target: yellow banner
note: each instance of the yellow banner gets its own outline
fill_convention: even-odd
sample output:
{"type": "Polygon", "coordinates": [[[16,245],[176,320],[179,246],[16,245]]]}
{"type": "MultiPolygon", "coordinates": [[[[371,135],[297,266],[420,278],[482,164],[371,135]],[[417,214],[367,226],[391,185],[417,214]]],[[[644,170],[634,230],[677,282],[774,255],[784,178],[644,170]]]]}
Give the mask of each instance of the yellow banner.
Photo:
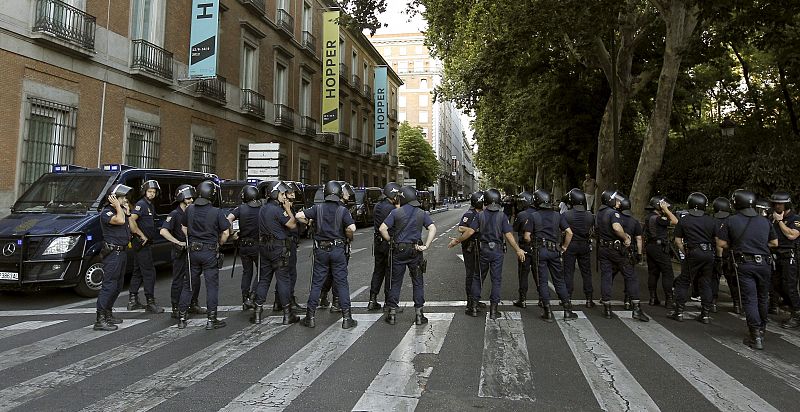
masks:
{"type": "Polygon", "coordinates": [[[324,12],[323,19],[323,45],[322,108],[322,133],[339,133],[339,85],[340,60],[339,41],[339,26],[337,22],[340,11],[330,11],[324,12]]]}

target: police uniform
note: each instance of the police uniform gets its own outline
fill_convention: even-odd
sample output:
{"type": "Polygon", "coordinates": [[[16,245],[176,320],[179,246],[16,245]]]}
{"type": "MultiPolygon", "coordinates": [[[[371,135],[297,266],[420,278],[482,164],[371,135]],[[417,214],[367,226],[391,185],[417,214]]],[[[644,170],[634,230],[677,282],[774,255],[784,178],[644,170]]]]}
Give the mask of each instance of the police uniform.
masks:
{"type": "MultiPolygon", "coordinates": [[[[185,328],[185,317],[195,288],[199,288],[201,272],[205,277],[208,320],[205,329],[212,329],[226,326],[224,322],[217,320],[217,314],[219,287],[219,278],[218,255],[220,234],[229,229],[230,225],[222,210],[210,204],[208,199],[200,198],[187,208],[182,221],[182,225],[187,228],[189,251],[190,273],[189,279],[185,282],[180,301],[181,323],[185,328]]],[[[201,197],[202,191],[198,189],[201,197]]]]}
{"type": "MultiPolygon", "coordinates": [[[[719,283],[719,278],[723,276],[726,280],[733,303],[733,309],[734,313],[740,314],[741,312],[738,283],[734,267],[730,249],[725,249],[721,257],[715,256],[715,272],[712,281],[712,290],[714,294],[713,302],[718,300],[719,283]]],[[[714,216],[716,223],[717,232],[731,214],[727,212],[717,212],[714,216]]]]}
{"type": "MultiPolygon", "coordinates": [[[[512,229],[516,232],[519,245],[526,253],[526,257],[524,261],[517,261],[518,287],[519,300],[514,304],[519,307],[526,307],[527,293],[529,288],[528,277],[532,269],[532,254],[531,245],[525,241],[524,237],[525,229],[529,216],[536,210],[532,207],[527,207],[526,209],[519,212],[515,217],[512,229]]],[[[535,272],[533,276],[537,276],[535,272]]]]}
{"type": "MultiPolygon", "coordinates": [[[[502,278],[502,270],[505,250],[505,234],[513,231],[506,215],[501,211],[490,210],[485,208],[474,221],[472,228],[479,233],[480,273],[489,273],[492,284],[490,296],[490,302],[492,306],[499,304],[502,278]]],[[[482,285],[480,276],[476,274],[472,281],[472,296],[475,301],[480,301],[482,285]]]]}
{"type": "Polygon", "coordinates": [[[241,294],[243,301],[243,306],[252,306],[246,303],[251,300],[251,294],[255,289],[253,284],[254,268],[257,268],[259,253],[259,217],[260,205],[255,201],[241,204],[232,210],[231,214],[239,223],[238,253],[241,259],[242,265],[242,277],[240,286],[241,294]]]}
{"type": "MultiPolygon", "coordinates": [[[[461,242],[462,253],[465,269],[465,292],[468,302],[473,298],[472,285],[476,278],[480,283],[480,265],[479,261],[480,257],[479,248],[479,233],[473,233],[470,237],[461,242]]],[[[458,225],[460,227],[473,228],[474,222],[478,219],[479,213],[474,207],[470,207],[463,215],[458,225]]]]}
{"type": "MultiPolygon", "coordinates": [[[[171,248],[172,272],[171,295],[171,301],[176,317],[186,275],[188,274],[189,269],[186,255],[188,248],[179,246],[173,244],[171,248]]],[[[182,242],[187,242],[181,226],[185,215],[185,210],[179,205],[169,214],[162,225],[162,229],[166,229],[175,239],[182,242]]],[[[196,286],[192,292],[192,297],[191,302],[197,302],[200,289],[196,286]]]]}
{"type": "Polygon", "coordinates": [[[384,305],[388,300],[390,286],[388,273],[390,272],[389,261],[390,247],[389,242],[385,241],[380,234],[379,229],[381,225],[395,207],[386,197],[373,206],[374,226],[373,246],[374,260],[374,265],[370,287],[370,301],[371,305],[370,310],[380,309],[380,305],[378,305],[376,300],[382,285],[384,286],[384,305]]]}
{"type": "Polygon", "coordinates": [[[560,232],[570,229],[565,216],[545,206],[532,211],[527,218],[525,228],[525,233],[530,233],[531,245],[535,258],[536,273],[538,277],[539,295],[543,302],[544,313],[543,318],[549,321],[553,319],[550,309],[550,297],[548,281],[551,277],[557,294],[564,308],[569,314],[568,318],[572,317],[570,299],[563,276],[561,257],[561,246],[559,242],[560,232]]]}
{"type": "Polygon", "coordinates": [[[572,229],[573,236],[571,241],[563,255],[564,275],[568,294],[571,298],[574,288],[574,272],[576,260],[581,271],[583,290],[587,303],[587,307],[593,307],[588,303],[593,301],[593,290],[591,264],[591,253],[592,249],[590,236],[594,226],[594,217],[590,211],[581,211],[573,208],[564,213],[564,217],[568,226],[572,229]]]}
{"type": "Polygon", "coordinates": [[[147,305],[145,308],[149,311],[156,313],[161,313],[164,309],[155,305],[154,292],[156,273],[153,261],[152,250],[152,245],[155,239],[158,234],[155,227],[154,218],[154,209],[153,205],[146,197],[142,197],[136,204],[130,215],[137,215],[136,224],[141,232],[147,237],[148,241],[143,245],[138,237],[134,236],[133,242],[134,258],[134,265],[129,288],[129,310],[138,309],[142,307],[138,300],[138,293],[139,289],[143,284],[147,305]]]}
{"type": "MultiPolygon", "coordinates": [[[[260,312],[268,294],[268,290],[273,277],[276,276],[276,286],[280,305],[286,313],[289,309],[291,292],[289,268],[289,257],[292,252],[291,247],[290,230],[285,224],[290,221],[290,217],[277,200],[269,199],[260,207],[258,224],[261,243],[259,248],[260,260],[259,277],[256,290],[256,311],[260,312]]],[[[252,318],[256,323],[260,323],[260,313],[258,317],[252,318]]],[[[296,322],[293,317],[287,315],[292,321],[296,322]]]]}
{"type": "Polygon", "coordinates": [[[697,277],[701,296],[702,311],[698,319],[708,324],[708,314],[711,310],[713,298],[712,282],[714,259],[716,222],[714,218],[705,214],[701,211],[693,211],[681,218],[675,228],[675,238],[683,238],[685,255],[684,268],[675,281],[675,291],[676,307],[682,310],[688,298],[689,288],[693,279],[697,277]]]}
{"type": "MultiPolygon", "coordinates": [[[[772,224],[778,240],[778,247],[774,250],[773,257],[775,264],[775,269],[771,280],[774,288],[778,290],[790,306],[793,313],[800,311],[800,294],[798,294],[798,271],[796,251],[796,244],[797,240],[790,240],[781,229],[779,221],[772,220],[772,224]]],[[[784,212],[783,222],[789,229],[800,230],[800,217],[790,210],[784,212]]]]}
{"type": "MultiPolygon", "coordinates": [[[[393,239],[391,284],[388,303],[390,310],[398,308],[399,300],[406,268],[407,267],[412,280],[414,308],[422,308],[425,302],[424,295],[424,284],[423,275],[419,269],[422,258],[422,253],[416,250],[415,246],[421,243],[422,228],[427,228],[434,223],[428,214],[419,207],[406,204],[391,211],[384,222],[394,235],[393,239]]],[[[473,289],[475,284],[473,280],[473,289]]]]}
{"type": "Polygon", "coordinates": [[[127,214],[125,214],[125,222],[121,225],[111,224],[111,219],[118,213],[112,205],[108,205],[101,210],[100,219],[103,238],[103,247],[101,254],[103,265],[103,277],[101,289],[99,293],[96,305],[98,319],[94,327],[95,330],[113,330],[117,329],[116,325],[111,325],[108,323],[120,323],[112,315],[114,303],[122,290],[127,260],[126,249],[131,237],[127,214]]]}
{"type": "Polygon", "coordinates": [[[670,249],[668,231],[670,224],[668,217],[653,211],[645,217],[645,228],[646,240],[645,251],[647,256],[648,276],[648,289],[651,297],[650,301],[651,305],[658,305],[659,303],[657,290],[659,279],[667,302],[671,302],[673,298],[673,291],[674,273],[670,253],[670,249]]]}

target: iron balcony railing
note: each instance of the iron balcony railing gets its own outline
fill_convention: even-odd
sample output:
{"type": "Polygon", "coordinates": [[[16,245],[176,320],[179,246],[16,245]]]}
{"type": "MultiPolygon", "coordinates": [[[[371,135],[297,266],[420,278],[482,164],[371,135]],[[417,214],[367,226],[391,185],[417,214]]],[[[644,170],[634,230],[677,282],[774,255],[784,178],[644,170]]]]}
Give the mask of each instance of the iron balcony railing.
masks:
{"type": "Polygon", "coordinates": [[[361,150],[361,144],[362,144],[360,139],[354,139],[351,139],[350,144],[348,151],[352,152],[353,153],[359,154],[361,150]]]}
{"type": "Polygon", "coordinates": [[[349,73],[348,66],[344,63],[340,63],[340,77],[347,83],[349,79],[349,73]]]}
{"type": "Polygon", "coordinates": [[[94,50],[96,26],[96,18],[79,9],[59,0],[36,0],[35,13],[33,31],[47,34],[62,40],[76,45],[88,50],[94,50]]]}
{"type": "Polygon", "coordinates": [[[307,31],[303,31],[302,34],[302,45],[307,49],[313,52],[315,52],[316,48],[316,39],[311,32],[307,31]]]}
{"type": "Polygon", "coordinates": [[[364,86],[364,94],[366,98],[370,101],[373,101],[373,95],[371,86],[365,83],[364,86]]]}
{"type": "Polygon", "coordinates": [[[241,109],[246,113],[261,119],[265,118],[265,100],[264,96],[251,89],[243,89],[241,95],[241,109]]]}
{"type": "Polygon", "coordinates": [[[340,133],[336,135],[335,141],[335,145],[342,148],[348,148],[349,144],[350,138],[348,134],[343,132],[340,132],[340,133]]]}
{"type": "Polygon", "coordinates": [[[361,91],[361,79],[359,75],[353,74],[351,78],[351,84],[353,88],[359,91],[361,91]]]}
{"type": "Polygon", "coordinates": [[[225,77],[217,75],[215,78],[201,80],[196,83],[195,92],[202,96],[216,101],[223,104],[227,103],[226,88],[226,81],[225,77]]]}
{"type": "Polygon", "coordinates": [[[369,158],[373,153],[373,145],[369,143],[364,143],[363,145],[361,154],[365,157],[369,158]]]}
{"type": "Polygon", "coordinates": [[[132,41],[133,44],[131,69],[141,70],[150,73],[167,80],[172,80],[173,76],[173,54],[162,48],[143,39],[137,39],[132,41]]]}
{"type": "Polygon", "coordinates": [[[277,11],[277,25],[284,30],[287,34],[294,34],[294,19],[287,10],[280,8],[277,11]]]}
{"type": "Polygon", "coordinates": [[[294,110],[284,104],[276,103],[275,106],[275,124],[282,127],[291,128],[294,126],[294,110]]]}
{"type": "Polygon", "coordinates": [[[317,125],[316,120],[310,117],[306,116],[301,116],[301,134],[313,137],[316,135],[316,129],[317,125]]]}

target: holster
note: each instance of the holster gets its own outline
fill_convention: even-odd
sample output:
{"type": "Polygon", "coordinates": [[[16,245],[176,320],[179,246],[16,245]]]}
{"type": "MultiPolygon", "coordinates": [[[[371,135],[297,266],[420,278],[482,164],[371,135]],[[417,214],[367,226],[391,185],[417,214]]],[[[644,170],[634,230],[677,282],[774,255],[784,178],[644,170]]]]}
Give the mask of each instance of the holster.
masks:
{"type": "Polygon", "coordinates": [[[104,259],[114,251],[114,250],[109,243],[103,241],[103,245],[100,251],[101,260],[102,259],[104,259]]]}
{"type": "Polygon", "coordinates": [[[222,252],[217,252],[217,257],[216,255],[217,261],[217,268],[220,269],[223,267],[224,255],[222,252]]]}

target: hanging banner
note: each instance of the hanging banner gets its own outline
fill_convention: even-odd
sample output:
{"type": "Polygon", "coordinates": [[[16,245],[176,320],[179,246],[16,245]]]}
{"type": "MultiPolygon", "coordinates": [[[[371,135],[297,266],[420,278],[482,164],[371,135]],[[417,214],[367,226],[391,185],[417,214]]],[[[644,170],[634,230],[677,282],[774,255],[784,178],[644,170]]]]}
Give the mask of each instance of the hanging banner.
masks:
{"type": "Polygon", "coordinates": [[[375,67],[374,94],[374,99],[375,105],[374,109],[375,117],[375,131],[374,154],[386,154],[388,151],[388,133],[389,125],[387,111],[387,92],[388,86],[387,71],[387,67],[383,66],[375,67]]]}
{"type": "Polygon", "coordinates": [[[188,73],[189,78],[208,77],[215,77],[217,74],[217,55],[218,31],[219,9],[219,0],[192,0],[192,13],[190,43],[190,55],[188,73]]]}
{"type": "Polygon", "coordinates": [[[329,11],[323,13],[323,59],[322,94],[322,133],[339,133],[339,85],[340,54],[339,47],[339,26],[337,23],[339,16],[339,11],[329,11]]]}

